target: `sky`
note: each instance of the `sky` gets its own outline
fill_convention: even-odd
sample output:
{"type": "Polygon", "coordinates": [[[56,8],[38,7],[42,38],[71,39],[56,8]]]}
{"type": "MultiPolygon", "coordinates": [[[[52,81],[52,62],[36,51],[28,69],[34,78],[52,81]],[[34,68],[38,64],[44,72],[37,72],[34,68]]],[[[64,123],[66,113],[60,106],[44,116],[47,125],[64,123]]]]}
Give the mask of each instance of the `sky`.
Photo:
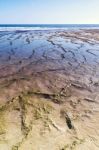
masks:
{"type": "Polygon", "coordinates": [[[0,24],[99,24],[99,0],[0,0],[0,24]]]}

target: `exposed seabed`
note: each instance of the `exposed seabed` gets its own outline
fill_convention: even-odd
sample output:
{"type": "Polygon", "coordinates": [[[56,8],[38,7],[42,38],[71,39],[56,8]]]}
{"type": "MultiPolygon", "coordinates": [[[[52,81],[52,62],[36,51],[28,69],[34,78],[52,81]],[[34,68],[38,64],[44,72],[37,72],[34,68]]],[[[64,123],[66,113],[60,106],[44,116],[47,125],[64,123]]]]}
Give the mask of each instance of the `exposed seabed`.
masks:
{"type": "Polygon", "coordinates": [[[0,150],[74,150],[72,149],[81,150],[99,150],[99,29],[87,29],[85,30],[63,30],[29,31],[4,31],[0,32],[0,150]]]}

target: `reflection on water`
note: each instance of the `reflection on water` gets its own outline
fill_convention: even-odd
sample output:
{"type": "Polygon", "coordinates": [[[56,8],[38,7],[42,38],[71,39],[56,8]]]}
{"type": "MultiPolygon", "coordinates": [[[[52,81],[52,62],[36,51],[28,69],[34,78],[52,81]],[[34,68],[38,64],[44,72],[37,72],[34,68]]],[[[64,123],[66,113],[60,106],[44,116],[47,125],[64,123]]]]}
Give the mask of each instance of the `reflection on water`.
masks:
{"type": "Polygon", "coordinates": [[[99,136],[98,132],[99,128],[99,63],[99,41],[98,30],[55,30],[51,30],[49,31],[20,31],[0,32],[0,145],[0,149],[10,150],[18,149],[22,150],[29,149],[25,147],[27,146],[34,150],[41,149],[41,145],[46,145],[44,150],[49,148],[49,140],[53,150],[57,148],[66,149],[63,147],[68,145],[70,149],[75,148],[74,146],[79,146],[79,149],[91,149],[89,148],[96,149],[99,144],[99,136]],[[36,148],[34,148],[35,144],[36,148]]]}

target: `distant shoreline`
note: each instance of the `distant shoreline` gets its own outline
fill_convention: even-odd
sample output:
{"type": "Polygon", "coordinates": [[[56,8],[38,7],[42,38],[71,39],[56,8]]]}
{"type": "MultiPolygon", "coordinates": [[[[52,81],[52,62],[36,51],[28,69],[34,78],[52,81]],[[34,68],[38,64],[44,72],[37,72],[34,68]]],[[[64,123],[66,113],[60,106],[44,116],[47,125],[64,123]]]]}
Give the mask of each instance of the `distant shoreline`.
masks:
{"type": "Polygon", "coordinates": [[[48,27],[53,28],[54,27],[58,28],[61,27],[59,28],[70,27],[68,28],[77,27],[99,27],[99,24],[0,24],[0,27],[48,27]]]}
{"type": "Polygon", "coordinates": [[[99,24],[0,24],[0,31],[10,31],[23,30],[21,31],[27,30],[25,31],[30,30],[51,30],[55,29],[58,30],[56,29],[63,30],[68,30],[75,29],[73,30],[78,29],[78,30],[81,29],[99,29],[99,24]]]}

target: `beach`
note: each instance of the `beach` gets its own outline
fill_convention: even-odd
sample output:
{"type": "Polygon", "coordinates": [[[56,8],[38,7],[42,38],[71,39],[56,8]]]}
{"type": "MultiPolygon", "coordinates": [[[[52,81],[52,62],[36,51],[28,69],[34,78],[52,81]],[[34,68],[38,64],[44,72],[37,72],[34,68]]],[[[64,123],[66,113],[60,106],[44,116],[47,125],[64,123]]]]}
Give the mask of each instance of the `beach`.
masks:
{"type": "Polygon", "coordinates": [[[0,31],[0,150],[99,150],[99,29],[71,29],[67,30],[63,29],[44,30],[24,30],[18,30],[0,31]]]}

